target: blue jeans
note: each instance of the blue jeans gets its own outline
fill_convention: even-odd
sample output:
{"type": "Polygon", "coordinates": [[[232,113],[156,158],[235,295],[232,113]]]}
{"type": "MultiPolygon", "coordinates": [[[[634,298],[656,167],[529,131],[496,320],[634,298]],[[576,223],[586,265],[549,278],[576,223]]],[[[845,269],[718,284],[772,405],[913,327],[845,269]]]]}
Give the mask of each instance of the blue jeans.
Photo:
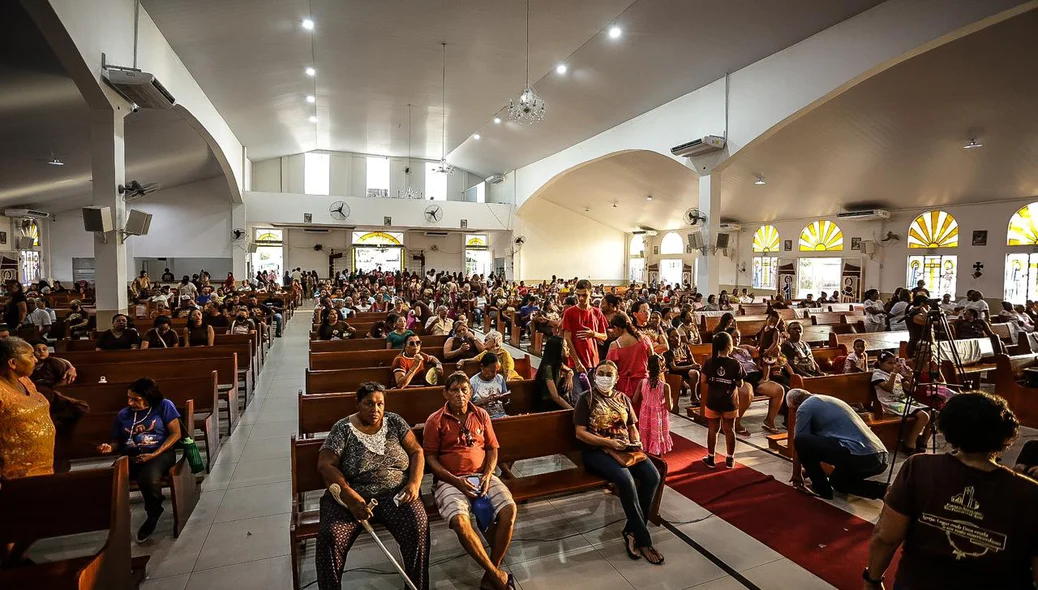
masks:
{"type": "Polygon", "coordinates": [[[650,460],[644,460],[630,467],[624,467],[611,456],[599,448],[582,452],[584,467],[589,472],[609,480],[614,484],[627,518],[627,524],[622,532],[632,534],[638,547],[648,547],[652,545],[651,537],[647,527],[647,516],[651,503],[660,484],[660,474],[650,460]]]}
{"type": "Polygon", "coordinates": [[[281,337],[283,328],[283,317],[281,313],[273,313],[273,321],[276,326],[275,337],[281,337]]]}

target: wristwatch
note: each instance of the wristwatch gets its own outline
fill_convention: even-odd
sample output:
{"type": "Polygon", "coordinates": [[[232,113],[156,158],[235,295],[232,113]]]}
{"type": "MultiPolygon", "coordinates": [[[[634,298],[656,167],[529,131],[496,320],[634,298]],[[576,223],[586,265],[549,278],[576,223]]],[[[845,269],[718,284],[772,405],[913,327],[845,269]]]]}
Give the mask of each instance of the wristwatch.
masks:
{"type": "Polygon", "coordinates": [[[864,581],[877,586],[883,584],[883,579],[882,575],[878,580],[870,578],[868,566],[863,570],[862,577],[864,581]]]}

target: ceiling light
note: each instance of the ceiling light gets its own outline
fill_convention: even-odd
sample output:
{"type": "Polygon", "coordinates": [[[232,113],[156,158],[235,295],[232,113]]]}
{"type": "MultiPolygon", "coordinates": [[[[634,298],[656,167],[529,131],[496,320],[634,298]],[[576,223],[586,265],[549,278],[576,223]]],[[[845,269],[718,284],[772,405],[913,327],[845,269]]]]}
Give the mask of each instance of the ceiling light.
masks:
{"type": "Polygon", "coordinates": [[[556,68],[556,72],[561,75],[567,74],[566,73],[568,69],[566,65],[564,64],[559,64],[556,68]]]}
{"type": "Polygon", "coordinates": [[[529,31],[530,21],[530,2],[527,0],[526,13],[526,86],[517,99],[510,99],[508,108],[509,118],[514,122],[520,125],[536,123],[542,120],[545,116],[546,104],[535,92],[532,88],[529,75],[530,49],[529,31]]]}
{"type": "Polygon", "coordinates": [[[316,102],[316,97],[312,95],[308,95],[307,97],[306,95],[306,102],[312,104],[316,102]]]}
{"type": "Polygon", "coordinates": [[[618,208],[618,202],[614,201],[614,203],[612,205],[613,208],[618,208]]]}
{"type": "Polygon", "coordinates": [[[55,157],[52,157],[51,159],[47,161],[48,166],[49,165],[56,166],[64,166],[64,162],[59,159],[55,157]]]}
{"type": "Polygon", "coordinates": [[[315,76],[316,72],[316,71],[312,66],[310,67],[306,67],[305,70],[306,75],[311,76],[315,76]]]}
{"type": "Polygon", "coordinates": [[[307,30],[313,30],[314,26],[314,21],[311,19],[307,18],[302,20],[302,27],[307,30]]]}
{"type": "Polygon", "coordinates": [[[647,202],[648,201],[652,201],[653,199],[654,198],[650,195],[646,197],[647,202]]]}
{"type": "Polygon", "coordinates": [[[971,149],[983,147],[983,144],[978,142],[977,138],[970,138],[966,145],[963,146],[964,149],[971,149]]]}
{"type": "Polygon", "coordinates": [[[503,120],[499,117],[494,117],[493,122],[496,124],[500,124],[502,121],[503,120]]]}
{"type": "Polygon", "coordinates": [[[312,115],[312,116],[309,117],[309,121],[312,123],[316,123],[317,121],[317,117],[312,115]]]}
{"type": "Polygon", "coordinates": [[[757,176],[757,177],[754,183],[756,185],[765,185],[766,183],[763,178],[762,176],[757,176]]]}
{"type": "Polygon", "coordinates": [[[584,212],[589,212],[590,210],[590,208],[589,207],[585,207],[584,210],[584,212]]]}
{"type": "Polygon", "coordinates": [[[481,139],[481,135],[477,133],[472,136],[474,140],[479,140],[481,139]]]}
{"type": "Polygon", "coordinates": [[[622,34],[622,29],[617,26],[613,26],[609,29],[608,33],[611,38],[615,39],[619,38],[622,34]]]}

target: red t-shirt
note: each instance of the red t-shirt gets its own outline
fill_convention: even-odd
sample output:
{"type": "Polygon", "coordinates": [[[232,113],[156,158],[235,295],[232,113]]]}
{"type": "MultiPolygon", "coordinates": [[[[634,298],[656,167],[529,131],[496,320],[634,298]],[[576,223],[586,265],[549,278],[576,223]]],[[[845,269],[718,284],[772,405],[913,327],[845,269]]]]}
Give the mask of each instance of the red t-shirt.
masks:
{"type": "Polygon", "coordinates": [[[460,419],[450,412],[446,404],[427,418],[424,425],[423,436],[423,449],[427,452],[435,455],[446,470],[457,476],[481,473],[486,455],[486,450],[499,448],[499,444],[493,429],[489,412],[470,403],[470,410],[466,416],[465,425],[469,436],[462,435],[460,419]]]}
{"type": "MultiPolygon", "coordinates": [[[[562,317],[562,326],[563,330],[571,333],[574,350],[570,352],[575,358],[579,359],[585,368],[589,370],[593,369],[599,363],[598,341],[593,338],[582,339],[577,337],[577,333],[581,330],[589,329],[598,333],[606,333],[607,323],[604,315],[598,307],[591,307],[586,310],[581,309],[576,305],[566,310],[562,317]]],[[[571,358],[570,366],[576,366],[571,358]]]]}

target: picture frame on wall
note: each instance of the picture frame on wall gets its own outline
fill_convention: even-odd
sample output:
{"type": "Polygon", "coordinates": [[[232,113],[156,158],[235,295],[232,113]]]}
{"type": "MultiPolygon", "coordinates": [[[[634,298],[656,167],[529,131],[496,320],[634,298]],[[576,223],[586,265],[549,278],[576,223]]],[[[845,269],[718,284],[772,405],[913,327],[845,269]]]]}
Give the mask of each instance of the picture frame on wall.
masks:
{"type": "Polygon", "coordinates": [[[784,240],[783,245],[783,250],[787,252],[792,251],[793,247],[792,244],[792,240],[784,240]]]}
{"type": "Polygon", "coordinates": [[[988,230],[974,230],[972,234],[972,246],[987,246],[987,240],[988,230]]]}
{"type": "Polygon", "coordinates": [[[860,237],[851,237],[851,250],[857,251],[861,250],[861,241],[862,241],[860,237]]]}
{"type": "Polygon", "coordinates": [[[654,246],[653,249],[653,253],[654,255],[658,255],[659,253],[659,248],[658,246],[654,246]]]}
{"type": "Polygon", "coordinates": [[[7,232],[1,231],[0,232],[0,245],[7,245],[7,232]]]}

